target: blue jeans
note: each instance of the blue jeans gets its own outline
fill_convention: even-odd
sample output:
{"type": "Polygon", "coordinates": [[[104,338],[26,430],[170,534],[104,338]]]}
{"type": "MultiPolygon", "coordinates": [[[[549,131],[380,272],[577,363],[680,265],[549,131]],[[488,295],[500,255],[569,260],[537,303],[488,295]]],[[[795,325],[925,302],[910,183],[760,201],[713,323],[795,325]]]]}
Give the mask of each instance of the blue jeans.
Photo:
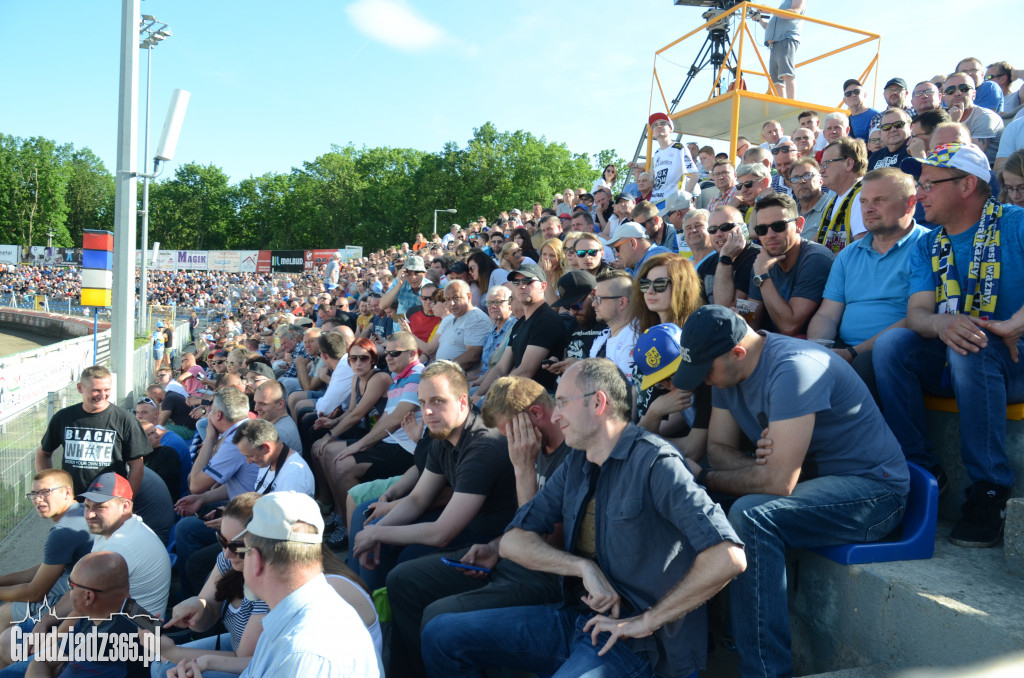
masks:
{"type": "Polygon", "coordinates": [[[174,526],[175,546],[174,550],[178,557],[177,561],[179,580],[183,594],[187,597],[197,595],[206,580],[193,582],[188,574],[188,562],[195,553],[205,548],[217,543],[217,532],[211,529],[198,517],[206,514],[216,506],[224,504],[218,503],[203,506],[195,515],[183,518],[174,526]]]}
{"type": "Polygon", "coordinates": [[[427,674],[433,678],[484,677],[483,669],[501,667],[532,672],[557,678],[584,676],[588,678],[614,678],[647,677],[654,675],[646,658],[632,648],[654,647],[655,639],[619,640],[603,657],[597,654],[609,637],[607,633],[601,634],[596,647],[592,644],[590,634],[582,631],[588,617],[570,609],[548,605],[490,609],[464,613],[439,615],[428,623],[422,632],[422,651],[427,674]]]}
{"type": "MultiPolygon", "coordinates": [[[[990,333],[987,347],[976,353],[961,356],[937,339],[926,339],[909,329],[896,328],[882,334],[873,346],[874,366],[881,408],[886,421],[898,440],[907,459],[931,470],[938,464],[927,435],[923,391],[946,397],[955,396],[960,414],[961,455],[967,473],[973,482],[983,481],[1005,487],[1014,486],[1014,476],[1005,448],[1006,428],[1005,411],[1008,402],[1024,402],[1024,361],[1014,364],[1002,339],[990,333]],[[944,379],[946,363],[949,368],[948,379],[944,379]]],[[[1016,344],[1024,357],[1024,339],[1016,344]]]]}
{"type": "Polygon", "coordinates": [[[823,476],[797,484],[789,497],[759,494],[747,495],[737,499],[728,513],[730,522],[745,545],[747,568],[731,585],[729,597],[734,636],[740,655],[741,676],[792,676],[793,672],[787,593],[785,554],[786,548],[804,548],[881,540],[902,521],[906,498],[892,492],[886,484],[874,480],[851,476],[823,476]]]}

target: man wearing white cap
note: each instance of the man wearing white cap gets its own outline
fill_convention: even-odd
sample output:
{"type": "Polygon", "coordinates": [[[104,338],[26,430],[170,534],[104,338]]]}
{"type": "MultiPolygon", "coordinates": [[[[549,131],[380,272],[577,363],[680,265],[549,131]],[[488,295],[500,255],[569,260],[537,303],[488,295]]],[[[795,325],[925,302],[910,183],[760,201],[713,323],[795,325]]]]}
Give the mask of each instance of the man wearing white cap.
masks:
{"type": "Polygon", "coordinates": [[[897,437],[907,458],[933,471],[941,483],[944,475],[926,434],[922,391],[955,397],[960,414],[961,456],[970,481],[962,517],[950,533],[950,541],[962,547],[989,547],[998,543],[1003,527],[1005,506],[1015,479],[1006,451],[1005,409],[1008,402],[1024,402],[1024,365],[1018,356],[1024,345],[1024,238],[1022,234],[1023,209],[1000,204],[991,198],[989,165],[983,152],[975,145],[950,144],[938,146],[926,159],[906,158],[900,168],[918,179],[917,199],[923,205],[927,221],[941,226],[920,240],[916,253],[909,259],[910,285],[905,328],[892,329],[877,338],[873,351],[877,386],[886,421],[897,437]]]}
{"type": "Polygon", "coordinates": [[[614,249],[618,258],[624,265],[626,270],[635,276],[646,259],[661,253],[671,253],[670,249],[652,243],[645,228],[640,224],[633,221],[629,221],[618,225],[612,232],[607,244],[614,249]]]}
{"type": "MultiPolygon", "coordinates": [[[[381,673],[371,637],[355,610],[339,598],[323,576],[321,554],[324,525],[317,503],[307,495],[294,492],[273,492],[262,497],[254,504],[252,521],[235,539],[244,538],[245,546],[237,551],[244,556],[243,575],[247,586],[255,596],[266,602],[271,611],[262,620],[262,631],[250,663],[244,674],[249,678],[268,675],[277,678],[316,676],[322,677],[379,677],[381,673]]],[[[202,677],[198,669],[192,669],[193,678],[202,677]]]]}

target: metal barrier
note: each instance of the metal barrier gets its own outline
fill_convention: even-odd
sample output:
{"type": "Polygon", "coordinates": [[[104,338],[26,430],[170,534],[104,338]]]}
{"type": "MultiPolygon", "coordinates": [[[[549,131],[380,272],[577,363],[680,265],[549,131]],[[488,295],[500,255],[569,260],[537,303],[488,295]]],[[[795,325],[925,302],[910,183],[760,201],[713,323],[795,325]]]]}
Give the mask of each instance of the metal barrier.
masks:
{"type": "MultiPolygon", "coordinates": [[[[39,446],[48,423],[53,414],[61,408],[81,402],[81,397],[76,388],[76,383],[71,383],[58,391],[52,392],[15,415],[0,422],[0,540],[6,537],[25,517],[33,508],[25,494],[31,490],[35,452],[39,446]]],[[[61,452],[54,454],[53,465],[59,467],[61,452]]]]}

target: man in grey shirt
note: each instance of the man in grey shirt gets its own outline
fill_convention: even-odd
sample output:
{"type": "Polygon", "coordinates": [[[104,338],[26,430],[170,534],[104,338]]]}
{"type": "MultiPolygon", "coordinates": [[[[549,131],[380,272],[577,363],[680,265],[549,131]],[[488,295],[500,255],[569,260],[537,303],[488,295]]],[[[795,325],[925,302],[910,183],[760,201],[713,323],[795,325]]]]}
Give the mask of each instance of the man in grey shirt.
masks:
{"type": "Polygon", "coordinates": [[[887,426],[865,385],[842,357],[808,341],[753,330],[737,314],[722,306],[708,305],[691,314],[682,329],[680,366],[672,383],[689,392],[705,382],[713,387],[707,458],[710,469],[688,460],[698,482],[713,491],[739,496],[729,512],[729,520],[745,545],[749,568],[733,582],[730,603],[742,675],[793,675],[785,580],[785,550],[881,540],[902,521],[910,475],[899,444],[887,426]],[[742,434],[758,443],[755,457],[740,450],[742,434]]]}

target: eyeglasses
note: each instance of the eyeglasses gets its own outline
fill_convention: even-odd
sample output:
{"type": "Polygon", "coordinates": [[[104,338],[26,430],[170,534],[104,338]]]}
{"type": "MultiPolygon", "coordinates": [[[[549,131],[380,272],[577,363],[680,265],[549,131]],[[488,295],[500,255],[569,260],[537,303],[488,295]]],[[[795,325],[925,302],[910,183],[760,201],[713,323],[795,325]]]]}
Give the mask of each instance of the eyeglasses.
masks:
{"type": "Polygon", "coordinates": [[[148,397],[140,397],[135,404],[140,405],[138,404],[156,405],[155,401],[148,397]]]}
{"type": "Polygon", "coordinates": [[[348,359],[348,363],[371,362],[371,356],[366,354],[349,354],[348,359]]]}
{"type": "Polygon", "coordinates": [[[999,73],[1001,74],[987,75],[983,78],[987,81],[1002,77],[1005,77],[1011,75],[1008,73],[999,73]]]}
{"type": "Polygon", "coordinates": [[[583,399],[592,396],[598,393],[596,391],[582,394],[582,395],[570,398],[555,397],[555,404],[558,409],[564,409],[567,403],[577,400],[583,399]]]}
{"type": "Polygon", "coordinates": [[[396,358],[404,353],[409,352],[410,348],[405,350],[389,350],[385,351],[385,355],[392,358],[396,358]]]}
{"type": "Polygon", "coordinates": [[[89,591],[96,593],[103,593],[106,591],[82,585],[75,582],[69,578],[68,583],[70,588],[76,588],[89,591]]]}
{"type": "Polygon", "coordinates": [[[718,172],[713,172],[711,176],[715,178],[727,177],[731,175],[733,173],[730,171],[722,171],[718,172]]]}
{"type": "Polygon", "coordinates": [[[514,281],[510,281],[517,287],[527,287],[533,283],[538,281],[538,279],[532,278],[520,278],[514,281]]]}
{"type": "Polygon", "coordinates": [[[837,158],[828,160],[823,160],[820,164],[822,170],[824,170],[833,163],[846,160],[841,157],[837,158]]]}
{"type": "Polygon", "coordinates": [[[510,302],[507,300],[503,299],[501,300],[497,300],[489,301],[485,304],[489,307],[500,307],[505,304],[510,302]]]}
{"type": "Polygon", "coordinates": [[[858,88],[859,89],[855,89],[849,90],[844,92],[844,97],[858,96],[860,95],[862,90],[858,88]]]}
{"type": "Polygon", "coordinates": [[[793,148],[789,146],[782,147],[778,147],[771,150],[772,155],[777,155],[781,153],[787,153],[792,152],[793,148]]]}
{"type": "Polygon", "coordinates": [[[937,184],[948,182],[962,180],[965,176],[958,176],[934,181],[919,182],[921,181],[916,182],[916,186],[918,190],[929,194],[937,184]]]}
{"type": "Polygon", "coordinates": [[[790,180],[792,184],[802,183],[806,182],[809,183],[819,176],[816,172],[808,172],[801,175],[791,175],[790,180]]]}
{"type": "MultiPolygon", "coordinates": [[[[46,499],[55,491],[61,489],[69,489],[66,485],[58,487],[29,492],[25,495],[28,499],[33,500],[40,498],[46,499]]],[[[1008,192],[1012,189],[1007,188],[1008,192]]]]}
{"type": "Polygon", "coordinates": [[[592,293],[593,305],[598,307],[603,301],[608,300],[624,298],[626,297],[624,295],[604,296],[593,294],[592,293]]]}
{"type": "Polygon", "coordinates": [[[211,366],[212,365],[216,365],[223,364],[227,361],[223,360],[218,360],[220,361],[210,361],[211,366]]]}
{"type": "Polygon", "coordinates": [[[1008,195],[1024,194],[1024,185],[1010,186],[1004,183],[1003,186],[1008,195]]]}
{"type": "Polygon", "coordinates": [[[971,85],[964,83],[958,84],[960,85],[947,87],[942,91],[947,95],[953,95],[957,91],[962,93],[966,93],[974,89],[971,85]]]}
{"type": "Polygon", "coordinates": [[[596,256],[602,251],[599,249],[587,249],[585,250],[576,250],[577,257],[591,257],[596,256]]]}
{"type": "Polygon", "coordinates": [[[641,293],[645,293],[653,287],[653,291],[656,293],[663,293],[671,283],[671,279],[666,277],[652,280],[644,278],[641,278],[639,282],[639,288],[641,293]]]}
{"type": "Polygon", "coordinates": [[[713,226],[709,225],[707,228],[707,232],[712,235],[718,232],[718,231],[727,232],[740,225],[739,223],[731,222],[727,222],[717,226],[713,226]]]}
{"type": "Polygon", "coordinates": [[[222,549],[225,549],[232,553],[240,556],[244,558],[243,550],[247,551],[244,541],[229,541],[226,539],[218,532],[216,535],[218,541],[222,549]]]}
{"type": "Polygon", "coordinates": [[[761,181],[759,178],[758,180],[754,180],[745,182],[738,182],[736,186],[741,187],[744,189],[749,189],[753,186],[761,181]]]}
{"type": "Polygon", "coordinates": [[[895,122],[889,123],[884,123],[880,125],[880,130],[884,132],[888,131],[892,129],[901,129],[905,127],[907,123],[903,119],[895,122]]]}
{"type": "Polygon", "coordinates": [[[933,94],[933,89],[919,89],[912,92],[912,97],[920,97],[929,96],[933,94]]]}
{"type": "Polygon", "coordinates": [[[777,221],[767,224],[759,224],[754,227],[755,233],[759,236],[763,236],[767,234],[769,229],[777,233],[781,233],[787,230],[789,223],[797,221],[792,218],[777,221]]]}

